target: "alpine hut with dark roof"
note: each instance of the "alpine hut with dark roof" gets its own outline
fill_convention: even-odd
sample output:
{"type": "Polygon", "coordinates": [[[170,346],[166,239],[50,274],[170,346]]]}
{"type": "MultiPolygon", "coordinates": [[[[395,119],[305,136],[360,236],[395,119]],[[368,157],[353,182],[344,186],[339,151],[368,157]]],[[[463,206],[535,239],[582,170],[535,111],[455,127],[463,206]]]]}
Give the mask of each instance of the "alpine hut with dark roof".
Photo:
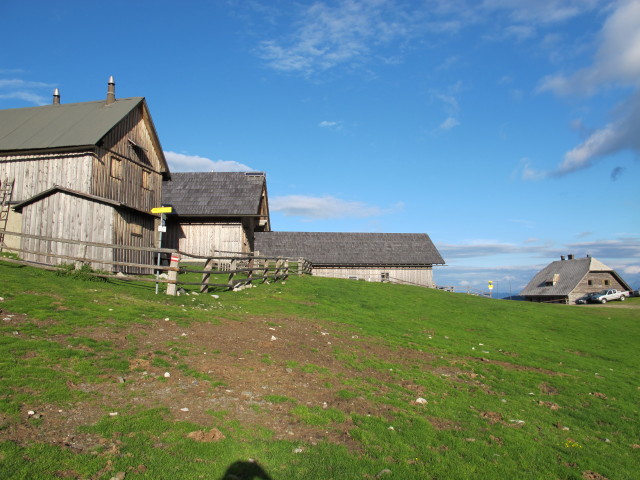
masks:
{"type": "MultiPolygon", "coordinates": [[[[151,208],[160,206],[162,180],[171,176],[144,97],[115,99],[115,81],[110,77],[106,100],[79,103],[61,104],[57,88],[52,105],[0,110],[0,182],[15,181],[10,202],[13,208],[7,221],[6,231],[73,240],[131,246],[154,247],[157,241],[155,228],[158,218],[150,213],[151,208]]],[[[6,245],[32,251],[57,253],[61,255],[76,256],[79,245],[54,243],[5,235],[6,245]]],[[[110,261],[147,263],[151,253],[90,247],[87,257],[110,261]]],[[[47,263],[56,262],[50,257],[39,254],[24,254],[25,259],[47,263]]],[[[111,265],[93,264],[94,268],[112,269],[111,265]]],[[[126,270],[122,266],[112,270],[126,270]]]]}
{"type": "Polygon", "coordinates": [[[616,271],[592,257],[576,258],[572,255],[568,255],[567,259],[563,256],[557,261],[551,263],[535,275],[526,287],[520,293],[527,301],[538,302],[565,303],[571,304],[584,295],[605,289],[614,288],[620,290],[630,290],[629,286],[616,271]]]}
{"type": "Polygon", "coordinates": [[[267,232],[255,234],[255,254],[296,258],[304,257],[313,264],[312,275],[335,278],[358,279],[367,281],[405,283],[434,288],[433,265],[444,265],[444,260],[427,234],[377,233],[324,233],[302,232],[267,232]]]}
{"type": "Polygon", "coordinates": [[[165,247],[174,248],[192,255],[211,256],[253,252],[254,246],[254,232],[270,230],[268,199],[265,173],[259,172],[188,172],[172,174],[171,180],[164,182],[162,203],[166,206],[171,206],[173,211],[167,217],[167,236],[162,240],[165,247]]]}

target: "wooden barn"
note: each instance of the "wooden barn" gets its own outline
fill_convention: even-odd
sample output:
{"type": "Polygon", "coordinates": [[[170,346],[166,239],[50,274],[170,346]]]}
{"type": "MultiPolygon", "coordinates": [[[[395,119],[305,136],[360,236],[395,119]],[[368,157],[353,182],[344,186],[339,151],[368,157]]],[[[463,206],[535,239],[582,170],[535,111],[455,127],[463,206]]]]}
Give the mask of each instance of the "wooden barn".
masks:
{"type": "MultiPolygon", "coordinates": [[[[106,100],[61,105],[57,88],[51,105],[16,109],[0,110],[0,178],[14,182],[10,203],[13,207],[5,230],[34,235],[51,236],[73,240],[133,246],[155,247],[156,241],[155,225],[158,219],[149,210],[160,205],[162,180],[170,178],[170,173],[144,97],[116,99],[114,78],[110,78],[106,100]]],[[[78,253],[79,245],[57,244],[54,248],[50,242],[5,235],[6,245],[44,253],[21,255],[27,260],[55,262],[46,253],[59,253],[72,256],[78,253]]],[[[107,249],[95,250],[96,258],[107,261],[124,261],[147,264],[149,253],[107,249]]],[[[109,266],[97,265],[110,270],[109,266]]]]}
{"type": "Polygon", "coordinates": [[[170,181],[165,181],[163,187],[162,205],[173,207],[173,212],[167,216],[167,235],[163,239],[163,247],[174,248],[187,253],[202,256],[252,252],[254,248],[254,232],[270,231],[269,209],[265,174],[261,172],[190,172],[188,173],[173,173],[170,181]]]}
{"type": "Polygon", "coordinates": [[[296,258],[303,257],[313,264],[312,274],[317,276],[381,282],[404,283],[434,288],[433,265],[445,265],[443,259],[427,234],[372,233],[322,233],[300,232],[260,232],[255,235],[255,250],[257,255],[279,256],[296,258]]]}
{"type": "Polygon", "coordinates": [[[534,302],[571,303],[585,294],[599,291],[604,289],[613,288],[621,290],[630,290],[629,286],[616,271],[592,257],[576,258],[572,255],[568,255],[566,259],[563,255],[560,260],[551,263],[539,272],[533,278],[520,294],[525,300],[534,302]]]}

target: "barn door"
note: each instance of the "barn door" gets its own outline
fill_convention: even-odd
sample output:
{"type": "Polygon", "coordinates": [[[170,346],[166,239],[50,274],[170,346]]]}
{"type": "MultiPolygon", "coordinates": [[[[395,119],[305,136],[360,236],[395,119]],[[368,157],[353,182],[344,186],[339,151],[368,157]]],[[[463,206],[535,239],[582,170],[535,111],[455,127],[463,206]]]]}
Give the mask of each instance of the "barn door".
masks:
{"type": "Polygon", "coordinates": [[[242,228],[237,225],[230,225],[228,226],[223,226],[221,230],[221,250],[225,251],[228,255],[233,254],[240,254],[242,251],[242,228]]]}

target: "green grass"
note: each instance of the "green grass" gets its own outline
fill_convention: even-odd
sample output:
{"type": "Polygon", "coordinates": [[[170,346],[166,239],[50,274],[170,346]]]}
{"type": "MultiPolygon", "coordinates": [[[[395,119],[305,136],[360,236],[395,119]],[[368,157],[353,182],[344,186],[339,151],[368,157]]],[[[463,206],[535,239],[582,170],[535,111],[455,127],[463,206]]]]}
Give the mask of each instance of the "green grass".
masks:
{"type": "MultiPolygon", "coordinates": [[[[564,306],[501,301],[404,286],[292,276],[285,285],[271,284],[240,292],[219,292],[219,300],[209,295],[174,297],[153,294],[154,285],[91,281],[0,262],[0,372],[0,478],[32,479],[77,478],[108,479],[123,471],[127,478],[181,479],[222,478],[227,467],[248,473],[258,465],[246,462],[251,457],[274,479],[373,479],[386,468],[392,472],[382,478],[581,479],[590,470],[611,479],[636,479],[640,457],[640,379],[637,350],[640,339],[640,309],[605,306],[564,306]],[[26,445],[11,440],[11,433],[24,422],[25,408],[35,397],[39,403],[60,405],[70,409],[83,402],[101,403],[89,390],[68,387],[80,384],[101,384],[129,374],[129,364],[146,338],[143,334],[129,335],[124,343],[90,338],[93,329],[104,328],[115,333],[167,317],[181,325],[237,320],[239,329],[248,316],[268,319],[266,325],[281,327],[290,317],[322,325],[332,336],[350,340],[351,349],[332,346],[330,352],[348,374],[313,363],[319,349],[308,347],[309,359],[279,361],[258,349],[246,352],[266,368],[288,368],[297,374],[314,377],[345,404],[363,400],[376,407],[374,413],[357,413],[338,404],[324,408],[301,401],[294,395],[264,395],[267,404],[252,407],[256,414],[266,411],[268,404],[288,409],[291,422],[326,431],[348,430],[349,444],[276,440],[268,429],[256,429],[227,418],[223,410],[212,412],[211,421],[227,438],[215,443],[199,443],[185,436],[203,426],[177,420],[164,408],[123,408],[118,416],[108,416],[111,405],[104,405],[104,418],[80,427],[76,435],[93,435],[104,439],[94,451],[81,453],[42,441],[26,445]],[[20,323],[1,320],[7,314],[20,316],[20,323]],[[398,352],[381,358],[376,347],[398,352]],[[413,402],[419,396],[426,399],[426,405],[413,402]]],[[[193,350],[181,339],[153,346],[149,365],[163,369],[173,367],[190,380],[208,382],[210,388],[226,388],[213,377],[192,367],[193,350]]],[[[639,306],[640,299],[632,298],[625,306],[639,306]]],[[[29,429],[43,424],[30,419],[29,429]]]]}

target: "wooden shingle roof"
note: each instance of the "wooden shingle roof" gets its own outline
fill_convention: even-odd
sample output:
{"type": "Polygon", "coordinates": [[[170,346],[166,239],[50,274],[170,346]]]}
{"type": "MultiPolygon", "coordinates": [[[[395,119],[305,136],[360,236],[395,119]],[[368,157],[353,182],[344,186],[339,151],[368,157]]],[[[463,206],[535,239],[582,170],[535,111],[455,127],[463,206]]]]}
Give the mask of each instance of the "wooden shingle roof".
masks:
{"type": "Polygon", "coordinates": [[[261,255],[291,257],[295,258],[303,257],[318,265],[432,265],[445,263],[437,249],[427,234],[378,233],[325,233],[303,232],[255,232],[255,248],[261,255]]]}
{"type": "Polygon", "coordinates": [[[26,200],[16,204],[13,208],[16,212],[21,213],[26,206],[30,205],[50,196],[60,193],[84,199],[118,208],[123,208],[148,215],[152,215],[149,212],[131,207],[121,202],[87,193],[55,185],[55,186],[39,193],[26,200]]]}
{"type": "Polygon", "coordinates": [[[172,174],[172,180],[163,183],[162,204],[173,207],[173,213],[182,216],[256,216],[260,214],[260,203],[264,192],[266,196],[266,180],[263,173],[253,172],[185,172],[172,174]]]}
{"type": "Polygon", "coordinates": [[[578,285],[583,278],[590,272],[607,272],[613,274],[625,288],[629,289],[628,285],[624,281],[613,269],[592,257],[586,257],[584,258],[554,261],[535,275],[526,287],[521,291],[520,295],[525,296],[568,296],[578,285]]]}

